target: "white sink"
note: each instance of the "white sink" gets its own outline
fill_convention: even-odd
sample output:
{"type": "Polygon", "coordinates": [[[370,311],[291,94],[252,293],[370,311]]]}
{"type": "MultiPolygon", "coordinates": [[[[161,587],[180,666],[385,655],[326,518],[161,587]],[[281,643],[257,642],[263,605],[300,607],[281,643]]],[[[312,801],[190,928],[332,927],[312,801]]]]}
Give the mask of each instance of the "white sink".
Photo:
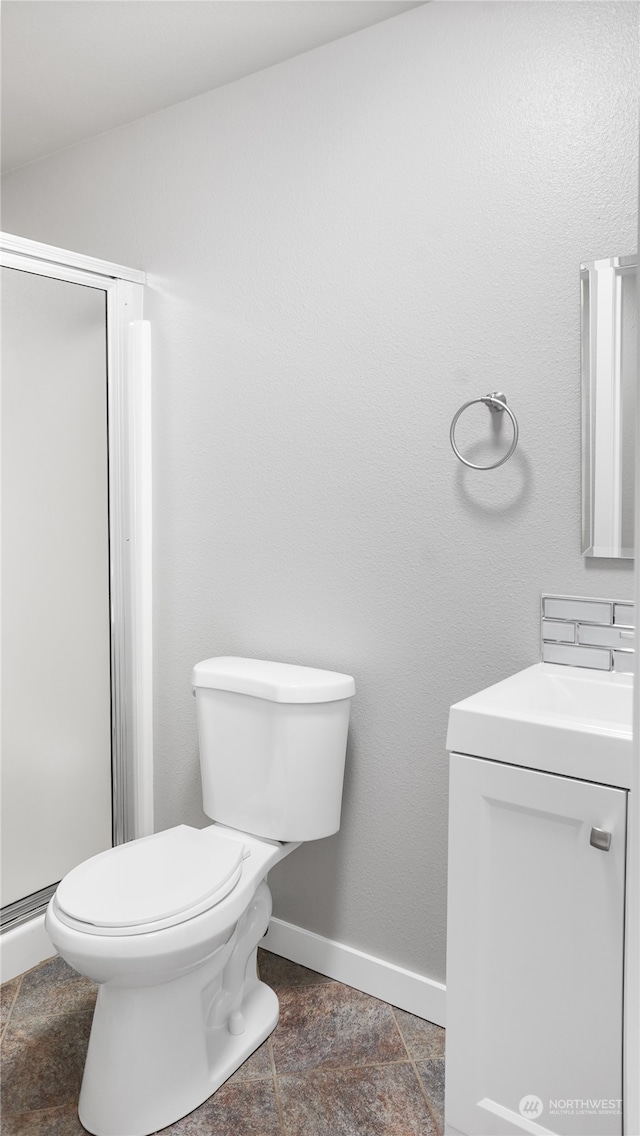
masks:
{"type": "Polygon", "coordinates": [[[452,706],[450,712],[446,746],[449,751],[479,756],[535,769],[623,787],[631,787],[633,676],[543,663],[539,663],[452,706]]]}

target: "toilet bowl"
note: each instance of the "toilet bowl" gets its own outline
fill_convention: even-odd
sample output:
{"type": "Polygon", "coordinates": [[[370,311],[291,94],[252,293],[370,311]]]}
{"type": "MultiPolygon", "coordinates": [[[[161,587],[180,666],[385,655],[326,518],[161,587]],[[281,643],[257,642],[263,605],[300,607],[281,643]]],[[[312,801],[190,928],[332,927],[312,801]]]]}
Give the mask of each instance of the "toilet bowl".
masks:
{"type": "Polygon", "coordinates": [[[278,1021],[278,997],[257,977],[257,945],[267,930],[272,900],[265,879],[267,872],[305,840],[335,831],[339,823],[349,704],[355,689],[352,677],[301,667],[243,659],[215,659],[196,666],[192,678],[198,705],[198,718],[205,810],[215,823],[201,830],[184,825],[110,849],[75,868],[61,882],[47,909],[46,927],[55,949],[78,971],[99,985],[78,1110],[82,1125],[95,1136],[146,1136],[176,1121],[205,1101],[271,1033],[278,1021]]]}
{"type": "MultiPolygon", "coordinates": [[[[297,845],[280,845],[213,825],[203,830],[180,827],[102,854],[82,866],[82,879],[65,878],[69,886],[51,900],[46,919],[47,930],[58,951],[77,971],[100,984],[79,1103],[80,1121],[94,1136],[141,1136],[175,1121],[205,1101],[266,1038],[278,1022],[277,996],[257,978],[256,962],[257,944],[267,930],[272,901],[264,877],[268,871],[297,845]],[[127,850],[144,843],[162,853],[161,842],[177,834],[186,836],[193,855],[199,846],[203,862],[210,862],[215,879],[216,853],[236,846],[241,864],[232,888],[209,907],[186,908],[164,919],[168,925],[157,928],[158,919],[117,927],[83,921],[81,915],[94,915],[100,901],[90,891],[94,874],[104,883],[110,858],[114,861],[113,880],[126,881],[127,850]],[[82,907],[83,887],[86,891],[86,908],[82,907]]],[[[131,919],[139,919],[130,905],[131,919]]],[[[177,840],[170,843],[177,855],[177,840]]],[[[113,919],[115,904],[107,914],[113,919]]]]}

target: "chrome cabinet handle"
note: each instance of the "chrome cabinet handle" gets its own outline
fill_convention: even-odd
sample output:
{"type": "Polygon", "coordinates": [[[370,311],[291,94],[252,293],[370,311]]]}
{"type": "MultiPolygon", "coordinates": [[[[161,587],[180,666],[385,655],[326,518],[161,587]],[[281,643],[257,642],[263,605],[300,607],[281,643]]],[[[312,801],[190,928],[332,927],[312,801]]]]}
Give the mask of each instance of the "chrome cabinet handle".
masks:
{"type": "Polygon", "coordinates": [[[609,851],[611,844],[611,833],[596,827],[592,827],[590,837],[590,845],[602,851],[609,851]]]}

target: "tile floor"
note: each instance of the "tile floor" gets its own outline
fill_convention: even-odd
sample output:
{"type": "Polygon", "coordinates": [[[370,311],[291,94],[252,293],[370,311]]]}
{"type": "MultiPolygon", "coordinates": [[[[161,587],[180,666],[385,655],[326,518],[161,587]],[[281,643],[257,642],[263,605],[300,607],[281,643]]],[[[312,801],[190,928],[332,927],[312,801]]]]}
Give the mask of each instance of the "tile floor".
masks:
{"type": "MultiPolygon", "coordinates": [[[[163,1130],[163,1136],[441,1136],[443,1125],[444,1063],[444,1029],[265,951],[259,951],[260,977],[277,991],[281,1008],[280,1022],[272,1035],[206,1103],[183,1119],[163,1130]]],[[[95,986],[56,957],[1,987],[2,1069],[2,1136],[81,1136],[85,1132],[77,1118],[76,1105],[95,998],[95,986]]]]}

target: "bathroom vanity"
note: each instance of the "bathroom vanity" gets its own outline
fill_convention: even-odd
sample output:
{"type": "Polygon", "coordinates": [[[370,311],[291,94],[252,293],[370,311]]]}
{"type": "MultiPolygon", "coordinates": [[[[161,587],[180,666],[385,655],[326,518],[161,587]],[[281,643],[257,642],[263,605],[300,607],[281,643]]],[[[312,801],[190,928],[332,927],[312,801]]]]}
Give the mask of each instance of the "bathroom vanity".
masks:
{"type": "Polygon", "coordinates": [[[447,746],[451,750],[447,975],[446,1132],[451,1136],[511,1136],[522,1133],[568,1136],[622,1136],[622,1040],[626,806],[631,770],[632,676],[541,663],[451,707],[447,746]]]}

